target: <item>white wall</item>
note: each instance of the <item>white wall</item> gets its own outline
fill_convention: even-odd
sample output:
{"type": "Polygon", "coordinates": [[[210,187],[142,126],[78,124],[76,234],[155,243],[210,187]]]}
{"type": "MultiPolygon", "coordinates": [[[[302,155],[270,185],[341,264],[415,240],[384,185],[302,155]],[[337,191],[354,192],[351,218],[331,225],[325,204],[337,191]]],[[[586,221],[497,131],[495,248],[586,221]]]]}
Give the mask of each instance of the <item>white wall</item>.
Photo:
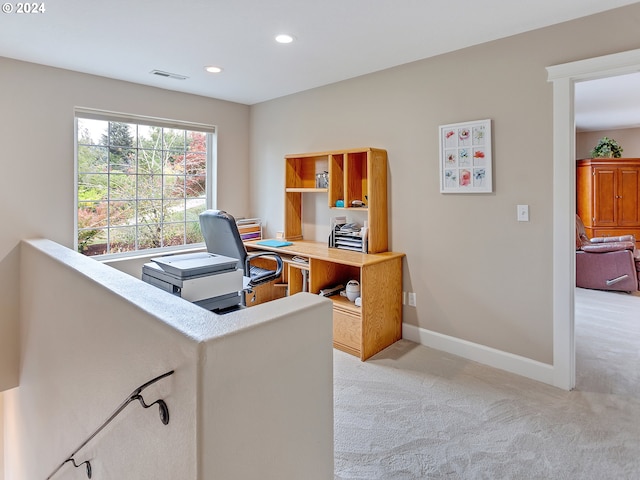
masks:
{"type": "MultiPolygon", "coordinates": [[[[148,404],[162,397],[169,407],[170,424],[163,426],[156,407],[144,411],[137,401],[131,404],[78,454],[77,461],[91,460],[94,478],[125,478],[167,480],[195,480],[217,478],[280,480],[325,480],[333,475],[332,302],[311,294],[302,294],[221,316],[217,315],[48,240],[24,241],[21,250],[21,385],[3,393],[6,413],[6,480],[44,479],[90,435],[136,387],[171,369],[176,372],[142,392],[148,404]]],[[[86,478],[67,464],[57,478],[86,478]]]]}
{"type": "Polygon", "coordinates": [[[202,446],[202,472],[216,472],[216,477],[201,475],[199,479],[217,478],[235,480],[326,480],[334,477],[332,302],[307,292],[246,309],[245,313],[261,320],[249,334],[220,337],[207,343],[203,357],[203,372],[210,372],[202,378],[202,397],[209,399],[201,410],[202,446]],[[277,326],[267,323],[276,318],[277,326]]]}
{"type": "Polygon", "coordinates": [[[0,57],[0,103],[2,111],[0,118],[0,141],[3,146],[0,156],[0,168],[3,173],[3,186],[0,190],[0,215],[4,226],[0,230],[0,392],[18,383],[17,353],[18,243],[23,238],[46,237],[69,247],[73,247],[74,203],[74,107],[78,106],[216,125],[218,129],[218,206],[239,215],[249,215],[248,164],[248,151],[249,106],[154,88],[12,60],[0,57]]]}
{"type": "Polygon", "coordinates": [[[580,132],[576,134],[576,159],[590,158],[590,152],[598,143],[601,138],[605,136],[616,140],[619,145],[623,148],[622,156],[625,158],[640,158],[640,128],[629,128],[622,129],[599,131],[580,132]]]}
{"type": "MultiPolygon", "coordinates": [[[[6,464],[7,480],[27,480],[46,477],[97,428],[136,387],[161,374],[174,369],[176,373],[146,390],[144,396],[150,402],[163,397],[170,409],[170,424],[165,426],[160,423],[157,408],[145,410],[137,403],[129,405],[120,416],[78,455],[78,461],[91,460],[94,478],[197,478],[197,399],[195,386],[198,373],[198,327],[211,319],[209,312],[182,301],[180,306],[192,317],[189,323],[180,323],[181,313],[176,307],[177,298],[52,242],[43,240],[22,244],[21,261],[20,315],[21,329],[20,387],[5,392],[6,464]],[[156,312],[165,310],[165,316],[158,318],[156,312]]],[[[70,476],[68,464],[58,477],[70,476]]]]}
{"type": "MultiPolygon", "coordinates": [[[[496,41],[253,106],[251,112],[252,213],[270,220],[268,236],[283,228],[283,160],[284,154],[369,146],[387,149],[389,161],[390,249],[408,254],[404,266],[403,290],[417,292],[417,308],[404,308],[404,323],[421,331],[496,349],[547,364],[553,364],[552,285],[552,87],[547,81],[546,66],[637,48],[637,19],[640,15],[640,4],[496,41]],[[444,195],[439,193],[438,125],[486,118],[493,120],[494,193],[479,195],[444,195]],[[530,205],[530,222],[516,222],[516,204],[530,205]]],[[[324,223],[330,214],[326,211],[311,212],[324,223]]]]}

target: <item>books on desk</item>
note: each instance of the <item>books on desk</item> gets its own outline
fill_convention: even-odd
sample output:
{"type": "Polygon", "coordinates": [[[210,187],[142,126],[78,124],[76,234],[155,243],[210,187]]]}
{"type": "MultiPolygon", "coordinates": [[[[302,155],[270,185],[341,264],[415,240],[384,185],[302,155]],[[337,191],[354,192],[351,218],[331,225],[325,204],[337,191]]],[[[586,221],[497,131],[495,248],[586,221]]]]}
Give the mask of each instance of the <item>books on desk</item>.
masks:
{"type": "Polygon", "coordinates": [[[262,222],[260,218],[248,218],[246,219],[237,219],[236,222],[242,241],[254,240],[258,240],[262,239],[262,222]]]}

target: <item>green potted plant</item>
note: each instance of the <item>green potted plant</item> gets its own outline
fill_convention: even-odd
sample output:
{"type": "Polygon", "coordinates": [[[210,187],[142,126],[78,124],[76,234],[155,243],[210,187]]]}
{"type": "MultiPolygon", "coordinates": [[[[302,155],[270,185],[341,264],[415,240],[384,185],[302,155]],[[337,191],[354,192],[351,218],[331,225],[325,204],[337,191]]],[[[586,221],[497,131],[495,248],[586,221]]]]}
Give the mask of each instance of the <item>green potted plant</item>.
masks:
{"type": "Polygon", "coordinates": [[[598,143],[590,153],[591,158],[621,158],[623,150],[614,139],[611,139],[605,136],[600,139],[598,143]]]}

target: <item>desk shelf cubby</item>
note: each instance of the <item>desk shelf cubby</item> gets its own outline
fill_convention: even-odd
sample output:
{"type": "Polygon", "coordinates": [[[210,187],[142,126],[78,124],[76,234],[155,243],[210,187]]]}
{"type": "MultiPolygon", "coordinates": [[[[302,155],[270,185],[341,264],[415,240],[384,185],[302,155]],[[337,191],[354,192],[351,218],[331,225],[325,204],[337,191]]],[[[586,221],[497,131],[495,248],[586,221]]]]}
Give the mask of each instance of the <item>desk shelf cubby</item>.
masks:
{"type": "Polygon", "coordinates": [[[385,150],[373,148],[355,149],[285,155],[285,222],[284,235],[287,240],[303,240],[302,227],[303,220],[302,203],[302,195],[309,193],[326,193],[329,207],[337,210],[366,212],[368,227],[368,253],[386,252],[388,248],[387,191],[387,154],[385,150]],[[316,188],[316,175],[323,172],[328,172],[329,188],[316,188]],[[352,206],[352,201],[364,201],[365,207],[352,206]],[[343,201],[344,207],[337,206],[339,200],[343,201]]]}

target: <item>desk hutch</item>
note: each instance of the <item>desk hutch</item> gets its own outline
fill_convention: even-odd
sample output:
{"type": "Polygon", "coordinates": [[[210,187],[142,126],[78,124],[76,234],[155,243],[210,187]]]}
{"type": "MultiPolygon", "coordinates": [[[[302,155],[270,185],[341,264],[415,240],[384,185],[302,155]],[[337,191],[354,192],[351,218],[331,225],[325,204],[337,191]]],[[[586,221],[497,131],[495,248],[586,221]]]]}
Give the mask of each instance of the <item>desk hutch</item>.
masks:
{"type": "Polygon", "coordinates": [[[340,284],[344,284],[353,279],[360,281],[362,303],[360,308],[341,295],[328,296],[333,302],[333,339],[334,347],[365,360],[401,338],[402,312],[402,269],[403,253],[388,252],[387,175],[387,156],[385,150],[369,148],[290,155],[285,155],[285,237],[292,245],[273,247],[261,245],[254,241],[244,242],[249,250],[267,250],[279,253],[286,264],[281,282],[269,286],[261,287],[262,291],[256,292],[256,304],[287,294],[291,295],[303,291],[318,293],[322,289],[340,284]],[[327,194],[329,207],[338,211],[358,210],[365,213],[369,228],[368,253],[329,248],[327,243],[304,240],[302,234],[302,196],[309,192],[327,194]],[[329,188],[316,188],[316,174],[328,169],[329,188]],[[351,207],[353,200],[364,201],[365,207],[351,207]],[[336,207],[337,200],[343,200],[345,207],[336,207]]]}

